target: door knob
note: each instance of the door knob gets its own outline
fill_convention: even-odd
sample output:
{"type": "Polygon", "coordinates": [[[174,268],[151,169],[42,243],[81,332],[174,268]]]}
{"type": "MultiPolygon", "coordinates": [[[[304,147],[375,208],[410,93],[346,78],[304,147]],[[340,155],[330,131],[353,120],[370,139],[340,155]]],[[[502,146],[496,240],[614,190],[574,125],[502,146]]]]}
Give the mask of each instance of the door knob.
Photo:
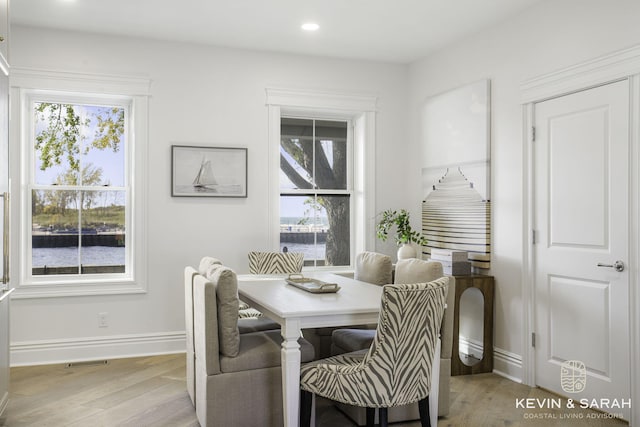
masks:
{"type": "Polygon", "coordinates": [[[617,271],[620,272],[624,271],[625,266],[623,262],[618,260],[613,265],[609,264],[598,263],[597,266],[600,267],[604,267],[613,268],[617,271]]]}

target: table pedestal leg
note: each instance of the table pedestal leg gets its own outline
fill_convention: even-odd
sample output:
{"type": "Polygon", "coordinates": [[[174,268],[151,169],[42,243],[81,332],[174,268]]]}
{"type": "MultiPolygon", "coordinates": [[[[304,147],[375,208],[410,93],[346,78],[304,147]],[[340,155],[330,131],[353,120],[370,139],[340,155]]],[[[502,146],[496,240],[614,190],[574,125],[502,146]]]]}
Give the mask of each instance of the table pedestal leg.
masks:
{"type": "Polygon", "coordinates": [[[299,418],[299,403],[300,371],[301,355],[298,340],[300,337],[300,329],[297,322],[288,322],[282,327],[281,332],[283,338],[281,354],[282,381],[283,393],[283,405],[284,427],[293,427],[298,426],[299,418]]]}

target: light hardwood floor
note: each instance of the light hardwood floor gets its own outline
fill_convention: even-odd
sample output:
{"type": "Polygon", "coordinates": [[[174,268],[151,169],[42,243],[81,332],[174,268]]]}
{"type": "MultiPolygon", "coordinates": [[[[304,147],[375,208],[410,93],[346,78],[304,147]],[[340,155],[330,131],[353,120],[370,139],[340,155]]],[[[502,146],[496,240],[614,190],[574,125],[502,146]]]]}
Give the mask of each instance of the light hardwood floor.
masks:
{"type": "MultiPolygon", "coordinates": [[[[63,365],[12,368],[10,402],[0,422],[0,426],[7,427],[37,426],[58,427],[141,426],[199,427],[193,407],[186,391],[184,354],[111,360],[105,365],[82,365],[68,368],[63,365]]],[[[439,420],[438,427],[479,426],[618,426],[627,424],[619,420],[586,417],[603,415],[585,410],[537,410],[516,408],[516,399],[529,398],[557,398],[541,389],[533,389],[493,374],[452,377],[452,403],[450,416],[439,420]],[[535,414],[546,418],[530,419],[528,414],[535,414]],[[569,415],[583,418],[566,419],[569,415]]],[[[317,411],[317,427],[350,427],[354,425],[327,401],[319,400],[317,411]]],[[[393,424],[398,427],[419,427],[419,422],[393,424]]]]}

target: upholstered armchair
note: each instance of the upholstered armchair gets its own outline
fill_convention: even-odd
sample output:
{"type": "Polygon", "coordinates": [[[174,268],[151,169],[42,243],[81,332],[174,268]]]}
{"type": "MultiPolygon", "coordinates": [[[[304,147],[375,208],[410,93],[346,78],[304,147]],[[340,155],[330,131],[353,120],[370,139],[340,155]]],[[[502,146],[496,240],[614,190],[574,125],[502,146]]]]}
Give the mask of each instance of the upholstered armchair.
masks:
{"type": "MultiPolygon", "coordinates": [[[[453,319],[455,299],[455,277],[449,276],[449,280],[445,310],[440,328],[441,344],[438,416],[445,416],[449,414],[450,400],[450,389],[451,361],[453,338],[453,319]]],[[[442,266],[439,262],[414,259],[403,259],[398,261],[396,265],[394,282],[397,284],[427,282],[432,281],[444,276],[442,266]]],[[[335,355],[354,351],[369,348],[375,336],[375,330],[349,328],[351,329],[338,329],[333,332],[332,337],[331,354],[335,355]]],[[[416,404],[402,407],[395,407],[389,410],[389,422],[395,422],[419,419],[419,412],[416,404]]],[[[365,413],[361,409],[340,404],[341,409],[359,425],[364,425],[365,419],[365,413]]]]}
{"type": "MultiPolygon", "coordinates": [[[[272,330],[240,333],[238,314],[238,304],[237,279],[235,273],[227,267],[220,266],[210,271],[208,277],[198,274],[193,275],[193,327],[195,362],[195,407],[198,420],[202,427],[226,427],[230,426],[259,427],[283,426],[281,367],[280,369],[282,339],[279,330],[272,330]]],[[[299,339],[302,362],[314,360],[314,349],[305,339],[299,339]]]]}
{"type": "Polygon", "coordinates": [[[375,408],[379,410],[380,425],[386,427],[388,419],[388,408],[418,403],[422,427],[430,426],[429,407],[429,397],[431,390],[432,370],[445,304],[449,278],[443,277],[429,283],[384,285],[379,319],[375,335],[368,350],[339,355],[311,363],[301,368],[301,426],[309,426],[311,407],[311,393],[346,404],[366,408],[367,425],[373,425],[375,408]]]}

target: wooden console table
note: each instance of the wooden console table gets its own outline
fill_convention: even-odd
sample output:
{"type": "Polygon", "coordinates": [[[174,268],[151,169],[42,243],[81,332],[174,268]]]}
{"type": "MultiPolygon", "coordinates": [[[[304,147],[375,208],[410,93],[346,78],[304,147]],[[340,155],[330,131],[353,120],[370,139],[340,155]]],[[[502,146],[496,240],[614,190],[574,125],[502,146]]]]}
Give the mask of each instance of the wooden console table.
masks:
{"type": "Polygon", "coordinates": [[[455,298],[454,317],[453,342],[451,364],[451,376],[491,372],[493,369],[493,315],[494,293],[494,280],[493,276],[480,275],[470,275],[468,276],[455,276],[455,298]],[[483,355],[481,360],[472,366],[469,366],[463,363],[459,356],[460,300],[463,293],[470,288],[477,288],[482,293],[484,302],[483,319],[483,355]]]}

